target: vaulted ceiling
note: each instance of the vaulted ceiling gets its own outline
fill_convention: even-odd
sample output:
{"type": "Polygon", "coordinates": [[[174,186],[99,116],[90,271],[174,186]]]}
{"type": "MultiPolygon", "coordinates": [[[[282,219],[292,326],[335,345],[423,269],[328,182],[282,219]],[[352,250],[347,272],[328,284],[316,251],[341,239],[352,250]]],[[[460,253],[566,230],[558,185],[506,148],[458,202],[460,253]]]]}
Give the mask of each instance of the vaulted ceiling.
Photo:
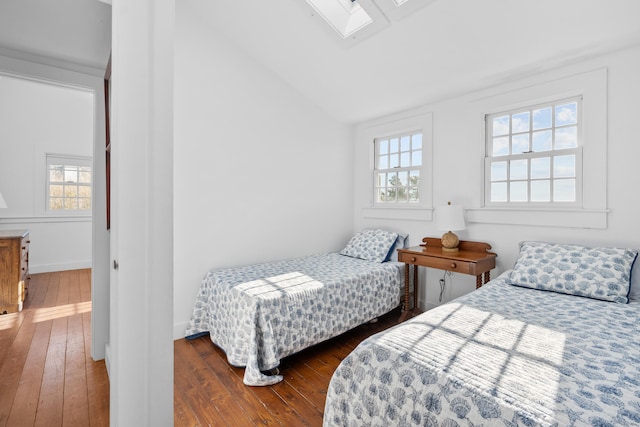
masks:
{"type": "MultiPolygon", "coordinates": [[[[405,4],[426,3],[405,17],[388,14],[387,25],[375,34],[347,48],[304,0],[244,0],[232,1],[176,0],[176,14],[188,12],[204,25],[288,83],[310,100],[340,121],[353,123],[437,101],[471,91],[492,86],[615,50],[640,44],[640,2],[636,0],[434,0],[410,0],[405,4]]],[[[97,70],[105,69],[110,47],[111,6],[96,0],[1,0],[0,5],[0,55],[31,55],[78,64],[97,70]]],[[[388,0],[360,0],[388,11],[388,0]]]]}

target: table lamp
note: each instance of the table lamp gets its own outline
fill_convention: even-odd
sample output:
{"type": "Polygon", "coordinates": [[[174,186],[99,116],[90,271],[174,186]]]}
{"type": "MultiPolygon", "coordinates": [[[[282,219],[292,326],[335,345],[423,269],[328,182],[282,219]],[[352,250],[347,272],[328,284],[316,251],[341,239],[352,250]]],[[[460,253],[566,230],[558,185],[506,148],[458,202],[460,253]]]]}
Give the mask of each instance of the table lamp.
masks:
{"type": "Polygon", "coordinates": [[[2,193],[0,193],[0,209],[4,208],[8,208],[8,207],[2,195],[2,193]]]}
{"type": "Polygon", "coordinates": [[[464,214],[462,206],[458,205],[453,205],[449,201],[447,205],[436,207],[435,216],[437,230],[446,231],[443,235],[441,240],[442,244],[442,251],[452,253],[458,252],[458,247],[459,241],[458,237],[453,231],[465,230],[465,225],[464,214]]]}

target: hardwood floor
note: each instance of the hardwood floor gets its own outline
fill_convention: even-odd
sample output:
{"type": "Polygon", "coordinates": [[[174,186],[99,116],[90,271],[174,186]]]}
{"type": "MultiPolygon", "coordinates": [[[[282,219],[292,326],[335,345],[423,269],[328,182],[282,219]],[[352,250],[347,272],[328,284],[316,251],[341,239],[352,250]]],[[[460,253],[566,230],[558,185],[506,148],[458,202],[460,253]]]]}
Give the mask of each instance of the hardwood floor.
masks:
{"type": "Polygon", "coordinates": [[[248,387],[241,382],[245,370],[228,365],[224,352],[212,344],[208,336],[192,340],[175,340],[174,417],[174,426],[321,426],[327,388],[332,374],[339,364],[362,340],[375,333],[397,324],[400,314],[398,309],[380,318],[378,322],[362,325],[349,332],[284,359],[281,363],[280,370],[285,380],[272,386],[260,387],[248,387]]]}
{"type": "Polygon", "coordinates": [[[90,357],[91,309],[91,286],[90,269],[32,275],[29,291],[23,311],[0,316],[0,426],[109,426],[109,385],[104,361],[95,362],[90,357]]]}
{"type": "MultiPolygon", "coordinates": [[[[0,316],[0,427],[41,426],[109,426],[109,385],[104,361],[94,362],[90,356],[91,306],[90,273],[88,269],[32,275],[29,293],[22,312],[0,316]]],[[[285,381],[269,387],[248,387],[241,382],[245,369],[229,366],[223,352],[206,337],[190,340],[181,339],[174,342],[174,426],[321,426],[326,392],[331,375],[341,360],[361,341],[372,334],[397,324],[400,313],[396,310],[375,322],[362,325],[347,333],[284,359],[280,369],[285,381]]]]}

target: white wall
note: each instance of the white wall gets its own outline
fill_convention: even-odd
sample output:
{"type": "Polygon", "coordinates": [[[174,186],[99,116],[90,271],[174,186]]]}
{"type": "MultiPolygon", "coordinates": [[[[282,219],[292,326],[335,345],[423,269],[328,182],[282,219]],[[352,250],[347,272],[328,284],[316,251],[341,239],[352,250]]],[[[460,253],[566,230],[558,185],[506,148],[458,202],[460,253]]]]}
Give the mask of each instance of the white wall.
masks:
{"type": "MultiPolygon", "coordinates": [[[[97,360],[104,358],[108,332],[109,299],[108,294],[108,233],[106,229],[105,172],[105,125],[103,83],[103,77],[75,71],[72,63],[60,68],[14,58],[0,56],[0,73],[37,79],[73,87],[91,94],[93,108],[89,110],[72,105],[61,105],[55,93],[60,88],[50,87],[43,105],[34,105],[33,100],[23,95],[7,96],[3,93],[0,97],[1,120],[0,155],[0,188],[10,208],[0,210],[0,229],[29,229],[31,241],[30,250],[30,273],[92,267],[92,357],[97,360]],[[90,217],[74,218],[56,218],[44,215],[44,152],[93,156],[94,185],[93,212],[90,217]]],[[[44,102],[41,96],[37,102],[44,102]]],[[[72,95],[70,102],[74,104],[72,95]]]]}
{"type": "Polygon", "coordinates": [[[352,198],[353,192],[353,127],[337,123],[259,63],[255,62],[201,21],[194,1],[176,2],[174,172],[174,303],[175,339],[183,336],[202,277],[210,269],[338,250],[344,246],[353,232],[352,198]]]}
{"type": "Polygon", "coordinates": [[[0,115],[2,123],[0,127],[0,189],[9,207],[0,211],[0,227],[4,229],[30,229],[30,269],[32,273],[91,267],[91,215],[71,219],[45,214],[46,153],[91,157],[93,153],[94,131],[94,94],[92,90],[70,87],[45,80],[38,80],[1,73],[2,64],[0,62],[0,115]]]}
{"type": "MultiPolygon", "coordinates": [[[[637,213],[640,209],[640,199],[637,195],[637,186],[640,181],[640,169],[637,164],[640,157],[638,106],[640,90],[637,80],[640,73],[640,48],[636,47],[514,82],[506,82],[502,85],[423,107],[418,110],[433,112],[434,159],[433,164],[433,206],[444,204],[449,200],[462,204],[467,209],[477,210],[482,207],[483,147],[483,127],[478,100],[501,95],[509,92],[557,81],[564,78],[604,68],[608,70],[608,115],[606,140],[590,142],[606,145],[606,171],[599,171],[595,179],[607,181],[606,206],[609,210],[606,228],[601,229],[523,225],[508,225],[481,223],[468,223],[466,230],[458,233],[461,239],[489,242],[497,254],[497,267],[492,273],[492,277],[513,266],[518,254],[518,242],[525,240],[540,240],[595,245],[640,248],[640,236],[637,213]]],[[[441,235],[430,221],[385,220],[366,218],[362,209],[368,207],[369,177],[368,162],[356,162],[356,194],[355,205],[356,229],[377,226],[409,232],[412,245],[418,245],[424,236],[436,237],[441,235]]],[[[441,270],[421,269],[422,280],[426,277],[426,295],[423,281],[420,292],[420,305],[425,309],[439,304],[438,298],[440,291],[438,280],[444,275],[441,270]]],[[[449,280],[444,302],[474,289],[474,279],[469,276],[453,274],[453,287],[449,280]]],[[[368,147],[361,141],[356,141],[355,154],[358,159],[369,156],[368,147]]],[[[359,125],[358,130],[391,119],[386,117],[359,125]]],[[[640,267],[635,265],[634,280],[639,280],[640,267]]],[[[399,114],[395,118],[416,113],[412,111],[399,114]]]]}

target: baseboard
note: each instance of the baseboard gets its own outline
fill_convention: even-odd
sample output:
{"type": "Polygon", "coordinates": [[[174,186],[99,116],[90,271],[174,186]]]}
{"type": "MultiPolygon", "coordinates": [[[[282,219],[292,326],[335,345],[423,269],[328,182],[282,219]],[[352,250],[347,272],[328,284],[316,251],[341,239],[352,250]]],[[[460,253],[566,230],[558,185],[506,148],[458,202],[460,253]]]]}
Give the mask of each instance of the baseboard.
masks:
{"type": "Polygon", "coordinates": [[[185,333],[188,326],[189,322],[186,321],[184,322],[175,323],[173,329],[173,339],[175,340],[180,339],[185,337],[185,333]]]}
{"type": "Polygon", "coordinates": [[[105,364],[107,372],[108,377],[110,380],[110,348],[109,344],[106,344],[105,347],[105,364]]]}
{"type": "Polygon", "coordinates": [[[86,261],[80,261],[65,263],[51,264],[29,265],[29,272],[32,274],[44,273],[62,271],[82,269],[92,268],[92,263],[90,259],[86,261]]]}

